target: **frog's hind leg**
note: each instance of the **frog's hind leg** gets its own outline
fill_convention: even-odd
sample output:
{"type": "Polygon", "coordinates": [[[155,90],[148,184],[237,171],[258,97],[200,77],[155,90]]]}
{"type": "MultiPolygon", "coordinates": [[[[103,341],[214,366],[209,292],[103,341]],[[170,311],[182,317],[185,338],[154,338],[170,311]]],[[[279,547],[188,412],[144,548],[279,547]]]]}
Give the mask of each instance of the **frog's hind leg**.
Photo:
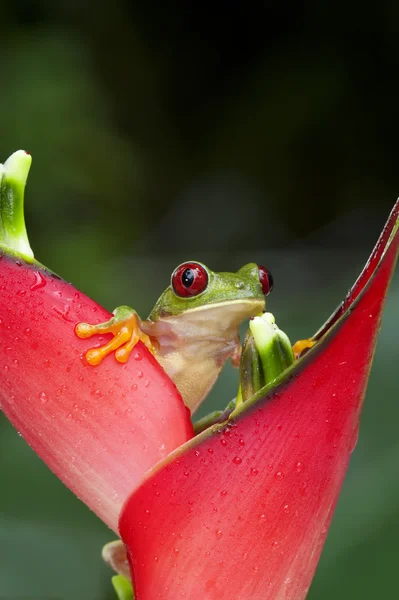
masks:
{"type": "Polygon", "coordinates": [[[143,342],[150,351],[154,351],[150,338],[140,328],[141,323],[136,311],[126,306],[122,306],[115,309],[113,316],[109,321],[95,325],[91,325],[87,323],[79,323],[75,329],[76,334],[81,338],[87,338],[99,334],[112,333],[114,337],[111,341],[100,347],[89,349],[86,353],[86,359],[92,366],[100,364],[105,357],[114,351],[116,359],[120,362],[126,362],[132,350],[139,340],[143,342]]]}

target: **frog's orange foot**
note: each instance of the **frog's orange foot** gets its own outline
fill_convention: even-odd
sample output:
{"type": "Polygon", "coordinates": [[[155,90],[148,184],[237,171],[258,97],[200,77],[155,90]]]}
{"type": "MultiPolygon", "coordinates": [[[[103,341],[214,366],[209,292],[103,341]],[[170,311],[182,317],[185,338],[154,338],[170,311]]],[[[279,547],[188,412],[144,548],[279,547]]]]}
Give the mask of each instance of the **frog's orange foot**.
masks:
{"type": "Polygon", "coordinates": [[[86,360],[93,366],[100,364],[105,357],[115,351],[115,356],[118,361],[122,363],[127,362],[130,354],[138,341],[142,341],[147,348],[153,353],[154,349],[149,336],[142,332],[140,326],[140,320],[136,312],[132,309],[125,306],[117,308],[114,312],[114,316],[107,322],[96,325],[92,325],[85,323],[80,323],[76,325],[75,331],[78,337],[83,338],[87,338],[97,334],[112,333],[114,337],[111,341],[101,347],[89,349],[86,353],[86,360]]]}
{"type": "Polygon", "coordinates": [[[308,339],[300,340],[296,342],[293,346],[293,350],[295,358],[296,359],[297,359],[308,350],[313,347],[316,343],[316,341],[311,338],[308,339]]]}

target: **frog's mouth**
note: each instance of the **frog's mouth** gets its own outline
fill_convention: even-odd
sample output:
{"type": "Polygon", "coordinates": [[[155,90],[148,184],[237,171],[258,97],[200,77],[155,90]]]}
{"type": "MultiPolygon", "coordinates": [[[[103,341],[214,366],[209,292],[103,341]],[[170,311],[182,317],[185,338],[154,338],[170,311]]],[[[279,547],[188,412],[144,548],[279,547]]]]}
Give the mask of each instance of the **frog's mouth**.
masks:
{"type": "Polygon", "coordinates": [[[231,301],[230,300],[202,306],[189,309],[177,317],[170,316],[165,318],[166,321],[170,319],[178,319],[183,322],[190,323],[206,323],[208,327],[212,326],[223,332],[230,329],[235,331],[240,325],[245,320],[260,314],[265,310],[266,303],[264,298],[242,298],[231,301]]]}

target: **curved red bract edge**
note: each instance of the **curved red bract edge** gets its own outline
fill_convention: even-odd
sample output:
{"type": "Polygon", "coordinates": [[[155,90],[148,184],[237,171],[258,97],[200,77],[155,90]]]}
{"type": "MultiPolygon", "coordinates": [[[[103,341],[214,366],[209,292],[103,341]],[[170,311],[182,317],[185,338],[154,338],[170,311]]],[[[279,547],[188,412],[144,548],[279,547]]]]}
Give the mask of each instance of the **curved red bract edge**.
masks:
{"type": "Polygon", "coordinates": [[[315,335],[313,339],[319,340],[340,318],[355,302],[372,277],[382,258],[387,249],[389,240],[399,217],[399,198],[395,204],[391,212],[380,236],[366,264],[361,273],[348,293],[345,299],[326,322],[315,335]]]}

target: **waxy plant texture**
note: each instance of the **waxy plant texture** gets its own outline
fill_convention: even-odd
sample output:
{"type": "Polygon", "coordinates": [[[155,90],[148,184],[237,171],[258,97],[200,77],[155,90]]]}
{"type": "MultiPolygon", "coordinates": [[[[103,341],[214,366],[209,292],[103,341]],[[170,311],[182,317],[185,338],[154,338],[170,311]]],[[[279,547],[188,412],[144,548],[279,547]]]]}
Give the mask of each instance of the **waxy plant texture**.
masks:
{"type": "MultiPolygon", "coordinates": [[[[318,343],[284,373],[275,386],[264,388],[227,422],[215,424],[195,437],[189,414],[176,389],[148,350],[139,342],[129,362],[121,365],[112,356],[95,368],[87,364],[84,354],[94,342],[77,338],[74,331],[77,322],[101,322],[110,317],[105,310],[37,262],[31,257],[22,218],[23,190],[31,159],[24,152],[17,152],[2,166],[0,206],[2,241],[0,267],[0,318],[3,363],[0,372],[0,401],[2,410],[49,467],[115,532],[119,532],[127,547],[136,598],[143,600],[186,598],[192,600],[301,600],[305,597],[314,573],[358,432],[359,418],[386,295],[399,249],[399,202],[395,205],[373,254],[345,301],[314,337],[318,343]]],[[[97,345],[110,339],[105,335],[97,345]]]]}

